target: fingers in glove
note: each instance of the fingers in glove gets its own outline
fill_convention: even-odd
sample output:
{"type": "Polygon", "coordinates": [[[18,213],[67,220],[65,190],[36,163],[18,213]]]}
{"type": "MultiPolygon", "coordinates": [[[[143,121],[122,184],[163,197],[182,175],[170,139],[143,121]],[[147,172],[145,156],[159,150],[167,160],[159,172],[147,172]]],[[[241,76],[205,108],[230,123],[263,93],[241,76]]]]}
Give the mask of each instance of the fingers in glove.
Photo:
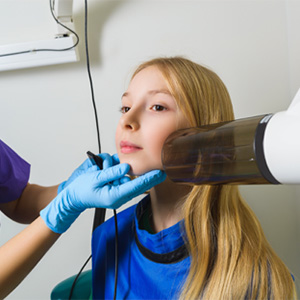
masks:
{"type": "Polygon", "coordinates": [[[112,188],[117,189],[114,191],[115,195],[115,199],[119,199],[113,204],[113,208],[117,208],[124,204],[135,197],[144,193],[151,188],[156,185],[162,182],[166,179],[166,173],[160,170],[153,170],[121,185],[112,188]]]}
{"type": "Polygon", "coordinates": [[[103,164],[102,168],[105,169],[106,169],[112,166],[113,164],[111,155],[107,153],[102,153],[97,155],[102,159],[102,166],[103,164]]]}
{"type": "Polygon", "coordinates": [[[116,165],[120,163],[120,161],[117,153],[113,155],[112,154],[113,165],[116,165]]]}
{"type": "Polygon", "coordinates": [[[130,168],[131,167],[127,164],[121,164],[102,170],[97,176],[97,178],[96,178],[102,186],[104,185],[115,181],[118,180],[123,177],[129,172],[130,168]]]}
{"type": "Polygon", "coordinates": [[[116,186],[123,184],[131,180],[130,177],[126,176],[125,176],[121,178],[112,182],[111,185],[116,186]]]}

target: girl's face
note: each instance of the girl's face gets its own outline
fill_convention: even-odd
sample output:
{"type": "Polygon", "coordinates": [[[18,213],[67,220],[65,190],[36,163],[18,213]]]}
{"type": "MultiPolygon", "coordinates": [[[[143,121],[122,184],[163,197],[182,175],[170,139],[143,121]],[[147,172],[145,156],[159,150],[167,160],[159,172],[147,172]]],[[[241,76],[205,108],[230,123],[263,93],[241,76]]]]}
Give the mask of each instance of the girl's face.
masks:
{"type": "Polygon", "coordinates": [[[171,133],[178,129],[188,127],[189,123],[182,113],[178,108],[174,99],[169,92],[166,85],[165,80],[159,70],[155,67],[151,66],[140,71],[132,80],[127,90],[122,97],[122,106],[121,110],[122,114],[116,132],[116,144],[117,150],[121,163],[128,163],[131,167],[131,175],[141,175],[148,171],[155,169],[162,169],[161,152],[164,142],[171,133]]]}

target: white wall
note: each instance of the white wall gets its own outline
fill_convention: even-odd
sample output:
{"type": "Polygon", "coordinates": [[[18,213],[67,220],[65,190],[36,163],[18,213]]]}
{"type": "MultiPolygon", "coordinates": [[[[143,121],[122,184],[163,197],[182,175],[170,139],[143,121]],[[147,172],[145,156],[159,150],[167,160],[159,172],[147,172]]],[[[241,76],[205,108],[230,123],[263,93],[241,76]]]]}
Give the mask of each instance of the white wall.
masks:
{"type": "MultiPolygon", "coordinates": [[[[130,73],[140,62],[156,56],[182,55],[210,67],[220,75],[230,91],[237,118],[285,110],[300,85],[300,52],[299,27],[300,1],[248,1],[244,0],[222,1],[171,1],[131,0],[115,1],[89,0],[89,43],[96,100],[99,114],[103,152],[114,152],[114,132],[119,115],[120,97],[126,87],[130,73]]],[[[0,137],[33,165],[30,182],[45,185],[56,184],[67,178],[70,174],[86,157],[86,150],[97,152],[96,131],[85,64],[83,38],[84,26],[84,1],[74,0],[74,16],[75,28],[81,38],[79,48],[82,61],[77,63],[5,72],[0,73],[0,137]]],[[[299,246],[300,218],[300,186],[244,186],[241,191],[258,216],[271,244],[299,281],[300,273],[299,246]]],[[[93,212],[89,211],[84,213],[72,227],[56,244],[28,277],[7,299],[48,299],[52,288],[63,279],[76,273],[90,253],[90,241],[93,212]]],[[[51,36],[56,30],[56,26],[50,14],[48,0],[0,0],[0,45],[51,36]]],[[[0,245],[25,227],[9,220],[1,214],[1,226],[0,245]]]]}

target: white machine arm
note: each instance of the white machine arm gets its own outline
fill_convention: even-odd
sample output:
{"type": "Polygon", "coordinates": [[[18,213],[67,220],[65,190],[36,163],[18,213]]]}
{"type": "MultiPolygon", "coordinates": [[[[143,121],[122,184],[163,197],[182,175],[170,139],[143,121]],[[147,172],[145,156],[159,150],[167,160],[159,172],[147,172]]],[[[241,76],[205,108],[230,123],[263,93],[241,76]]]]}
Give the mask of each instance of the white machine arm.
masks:
{"type": "Polygon", "coordinates": [[[265,131],[264,144],[264,149],[266,161],[270,171],[279,182],[283,184],[300,184],[300,89],[299,89],[291,104],[287,110],[274,114],[268,123],[265,131]]]}

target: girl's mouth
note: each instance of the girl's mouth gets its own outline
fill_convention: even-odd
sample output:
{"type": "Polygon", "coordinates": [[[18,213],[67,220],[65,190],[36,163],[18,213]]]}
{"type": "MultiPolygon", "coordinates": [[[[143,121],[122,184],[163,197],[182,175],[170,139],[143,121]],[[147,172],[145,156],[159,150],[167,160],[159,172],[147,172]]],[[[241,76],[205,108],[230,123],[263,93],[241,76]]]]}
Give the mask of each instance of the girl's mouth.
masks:
{"type": "Polygon", "coordinates": [[[136,152],[142,150],[142,148],[132,143],[125,141],[121,141],[120,144],[121,153],[126,154],[128,154],[136,152]]]}

